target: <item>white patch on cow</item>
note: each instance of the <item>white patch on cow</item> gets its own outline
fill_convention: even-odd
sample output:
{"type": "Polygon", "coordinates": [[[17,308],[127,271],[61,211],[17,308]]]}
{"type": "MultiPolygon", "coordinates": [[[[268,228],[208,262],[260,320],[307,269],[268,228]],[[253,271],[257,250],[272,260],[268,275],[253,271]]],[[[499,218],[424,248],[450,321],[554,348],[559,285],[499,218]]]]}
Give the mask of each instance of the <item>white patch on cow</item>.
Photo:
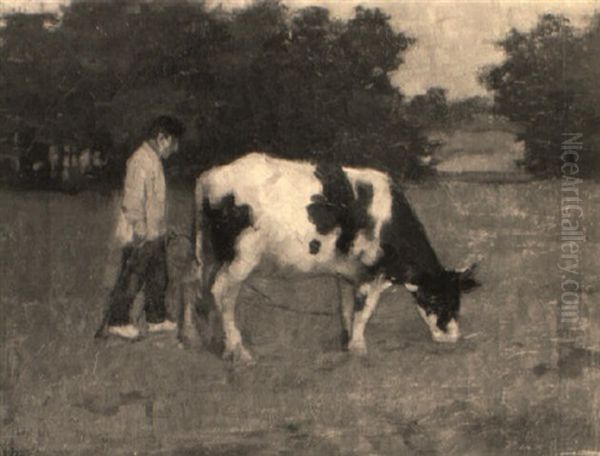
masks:
{"type": "Polygon", "coordinates": [[[348,345],[348,349],[354,353],[363,355],[367,353],[366,343],[364,337],[364,330],[378,303],[382,293],[393,284],[388,281],[382,276],[378,276],[374,281],[367,283],[361,285],[358,290],[358,295],[365,296],[365,303],[363,309],[355,313],[354,317],[352,335],[351,339],[348,345]]]}
{"type": "Polygon", "coordinates": [[[359,232],[353,243],[351,254],[359,258],[364,265],[371,266],[382,256],[383,252],[380,246],[379,239],[368,239],[363,232],[359,232]]]}
{"type": "Polygon", "coordinates": [[[459,339],[460,337],[460,332],[458,324],[455,319],[452,319],[448,324],[447,329],[447,333],[451,340],[455,341],[459,339]]]}
{"type": "Polygon", "coordinates": [[[420,315],[428,327],[430,331],[432,338],[435,342],[446,343],[455,343],[460,338],[460,334],[457,322],[453,318],[448,324],[446,333],[437,326],[437,316],[433,313],[427,314],[423,308],[417,305],[417,309],[420,315]]]}

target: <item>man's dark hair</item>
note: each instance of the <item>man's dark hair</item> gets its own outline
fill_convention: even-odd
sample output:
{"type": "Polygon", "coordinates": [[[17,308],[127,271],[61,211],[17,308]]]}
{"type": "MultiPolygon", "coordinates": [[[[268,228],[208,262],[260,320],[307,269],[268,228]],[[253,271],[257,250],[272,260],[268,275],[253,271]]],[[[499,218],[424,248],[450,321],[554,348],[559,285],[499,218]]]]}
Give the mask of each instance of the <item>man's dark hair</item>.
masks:
{"type": "Polygon", "coordinates": [[[146,138],[151,139],[155,138],[161,133],[166,136],[171,136],[175,138],[181,138],[185,132],[185,128],[182,122],[175,118],[170,116],[159,116],[150,123],[146,133],[146,138]]]}

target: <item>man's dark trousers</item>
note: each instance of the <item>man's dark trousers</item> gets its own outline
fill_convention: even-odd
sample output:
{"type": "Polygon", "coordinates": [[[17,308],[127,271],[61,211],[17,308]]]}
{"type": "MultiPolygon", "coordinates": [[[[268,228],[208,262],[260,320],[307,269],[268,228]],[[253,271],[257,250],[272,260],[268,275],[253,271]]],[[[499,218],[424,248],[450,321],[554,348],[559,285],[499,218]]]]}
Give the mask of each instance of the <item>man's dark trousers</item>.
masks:
{"type": "Polygon", "coordinates": [[[166,319],[165,294],[168,283],[168,277],[166,259],[166,244],[164,236],[156,239],[128,245],[123,248],[121,268],[116,284],[112,292],[108,320],[109,326],[118,326],[130,324],[130,310],[135,298],[144,285],[145,302],[144,307],[146,315],[146,322],[151,323],[161,323],[166,319]]]}

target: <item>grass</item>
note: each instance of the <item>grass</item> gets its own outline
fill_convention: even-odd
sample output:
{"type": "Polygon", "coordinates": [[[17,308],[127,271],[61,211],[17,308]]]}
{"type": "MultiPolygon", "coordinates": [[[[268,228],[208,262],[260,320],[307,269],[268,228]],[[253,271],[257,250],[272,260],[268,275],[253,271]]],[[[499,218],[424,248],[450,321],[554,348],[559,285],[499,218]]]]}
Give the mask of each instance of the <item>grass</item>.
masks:
{"type": "MultiPolygon", "coordinates": [[[[600,264],[599,228],[600,186],[586,183],[582,189],[588,239],[582,257],[585,334],[576,347],[563,346],[557,332],[557,306],[560,293],[559,255],[559,181],[546,181],[501,185],[489,185],[443,181],[408,187],[407,192],[445,265],[457,267],[480,258],[479,280],[485,285],[463,299],[462,331],[465,339],[452,348],[432,343],[406,292],[393,288],[384,298],[367,329],[368,359],[356,359],[338,351],[339,325],[335,312],[336,288],[330,278],[284,282],[257,279],[241,294],[238,318],[246,341],[258,360],[256,367],[238,371],[202,349],[180,350],[173,336],[150,336],[137,343],[93,341],[118,262],[118,251],[112,241],[112,225],[118,200],[113,194],[84,193],[77,195],[3,191],[0,195],[1,326],[0,339],[0,454],[166,454],[187,455],[357,454],[556,455],[569,451],[600,451],[599,384],[600,315],[593,305],[600,264]]],[[[187,231],[192,213],[187,191],[171,194],[172,223],[187,231]]]]}

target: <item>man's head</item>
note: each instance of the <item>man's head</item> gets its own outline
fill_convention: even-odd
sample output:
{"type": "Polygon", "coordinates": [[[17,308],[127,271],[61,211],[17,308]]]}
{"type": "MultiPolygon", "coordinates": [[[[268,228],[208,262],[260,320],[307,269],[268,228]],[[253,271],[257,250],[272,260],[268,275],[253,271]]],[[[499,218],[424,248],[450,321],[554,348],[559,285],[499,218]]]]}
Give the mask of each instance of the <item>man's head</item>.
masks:
{"type": "Polygon", "coordinates": [[[179,140],[184,133],[185,129],[183,124],[178,119],[168,116],[160,116],[151,123],[147,131],[146,138],[151,145],[158,153],[161,158],[166,159],[172,154],[178,151],[179,144],[179,140]]]}

